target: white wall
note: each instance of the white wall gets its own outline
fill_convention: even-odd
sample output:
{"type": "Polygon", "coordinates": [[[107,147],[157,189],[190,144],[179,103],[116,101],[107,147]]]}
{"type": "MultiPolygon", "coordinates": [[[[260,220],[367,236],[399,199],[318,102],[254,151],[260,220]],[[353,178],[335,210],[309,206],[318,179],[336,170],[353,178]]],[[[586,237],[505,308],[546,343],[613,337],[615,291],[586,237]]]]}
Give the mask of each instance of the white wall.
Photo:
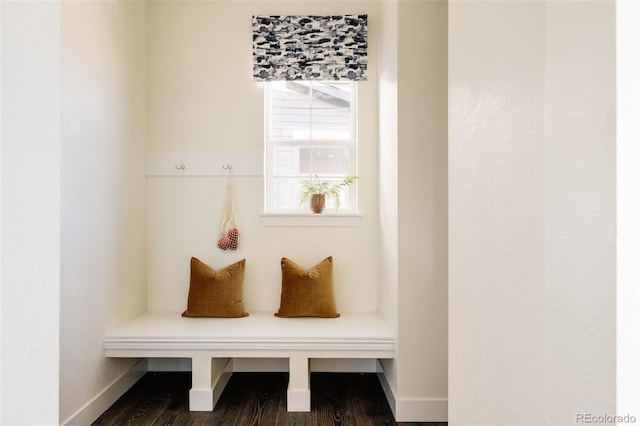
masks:
{"type": "Polygon", "coordinates": [[[334,257],[336,301],[339,311],[372,311],[378,308],[378,255],[377,84],[378,2],[261,2],[216,1],[212,2],[153,2],[149,4],[149,136],[148,151],[211,153],[237,151],[262,158],[263,144],[264,99],[262,85],[252,80],[251,15],[259,14],[369,13],[369,81],[359,83],[359,185],[360,207],[363,217],[361,226],[352,228],[303,227],[299,228],[263,227],[260,215],[263,209],[263,179],[259,177],[236,177],[234,181],[237,213],[241,234],[238,251],[222,251],[216,247],[217,231],[222,213],[225,177],[148,177],[148,306],[150,310],[182,310],[186,307],[190,257],[195,256],[217,269],[242,258],[247,259],[244,293],[245,306],[250,311],[276,311],[279,305],[281,279],[280,258],[287,257],[309,268],[330,254],[334,257]]]}
{"type": "Polygon", "coordinates": [[[381,310],[396,327],[398,339],[398,359],[382,363],[393,397],[392,408],[398,421],[447,421],[447,415],[447,118],[447,2],[383,2],[380,68],[380,208],[381,252],[380,275],[381,310]]]}
{"type": "Polygon", "coordinates": [[[449,11],[449,132],[450,316],[449,373],[450,421],[455,424],[576,424],[576,413],[615,413],[615,37],[614,2],[452,2],[449,11]]]}
{"type": "MultiPolygon", "coordinates": [[[[379,120],[379,169],[384,172],[379,175],[380,251],[379,264],[379,303],[381,314],[397,330],[398,253],[398,118],[397,113],[398,99],[398,54],[397,50],[398,32],[398,7],[396,1],[387,1],[382,3],[380,26],[379,67],[379,117],[384,118],[379,120]]],[[[390,387],[397,394],[397,363],[393,360],[383,360],[383,367],[390,387]]]]}
{"type": "Polygon", "coordinates": [[[1,136],[2,140],[1,171],[1,229],[2,233],[0,302],[1,344],[0,425],[58,424],[58,388],[60,284],[60,90],[60,2],[18,2],[4,1],[0,4],[1,64],[1,136]]]}
{"type": "Polygon", "coordinates": [[[146,96],[146,6],[144,2],[69,2],[62,5],[62,230],[60,342],[60,421],[86,425],[110,405],[111,385],[120,379],[132,381],[128,376],[133,360],[105,359],[102,343],[105,329],[128,319],[145,310],[146,305],[145,264],[146,242],[146,201],[144,169],[146,130],[145,116],[146,96]]]}
{"type": "Polygon", "coordinates": [[[447,159],[447,1],[414,2],[401,0],[398,4],[398,166],[398,251],[397,320],[398,331],[397,421],[447,421],[447,159]]]}
{"type": "Polygon", "coordinates": [[[540,2],[453,2],[449,9],[449,305],[450,312],[449,357],[449,420],[454,424],[544,424],[541,418],[529,419],[525,416],[543,415],[544,402],[530,395],[544,395],[542,352],[544,343],[543,316],[544,278],[542,267],[544,260],[543,102],[544,80],[544,4],[540,2]]]}
{"type": "Polygon", "coordinates": [[[640,343],[638,337],[640,326],[640,314],[637,308],[640,304],[640,262],[640,192],[640,144],[640,123],[638,119],[640,115],[640,50],[640,3],[633,1],[617,2],[617,119],[617,214],[618,243],[617,248],[618,261],[617,310],[617,414],[622,415],[632,415],[640,420],[640,343]]]}
{"type": "Polygon", "coordinates": [[[594,2],[551,2],[546,6],[545,105],[545,320],[546,406],[547,422],[575,422],[575,413],[614,413],[616,408],[616,134],[615,2],[611,1],[594,2]]]}

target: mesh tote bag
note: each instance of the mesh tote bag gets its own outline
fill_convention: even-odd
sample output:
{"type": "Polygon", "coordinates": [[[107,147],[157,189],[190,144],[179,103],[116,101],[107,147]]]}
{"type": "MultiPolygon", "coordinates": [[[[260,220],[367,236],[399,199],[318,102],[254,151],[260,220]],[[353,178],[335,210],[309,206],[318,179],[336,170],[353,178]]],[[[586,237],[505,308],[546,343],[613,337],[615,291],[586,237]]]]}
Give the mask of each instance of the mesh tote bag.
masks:
{"type": "Polygon", "coordinates": [[[217,246],[223,250],[236,250],[238,246],[239,231],[235,216],[235,209],[233,197],[233,190],[231,177],[229,176],[226,184],[223,217],[219,230],[217,246]]]}

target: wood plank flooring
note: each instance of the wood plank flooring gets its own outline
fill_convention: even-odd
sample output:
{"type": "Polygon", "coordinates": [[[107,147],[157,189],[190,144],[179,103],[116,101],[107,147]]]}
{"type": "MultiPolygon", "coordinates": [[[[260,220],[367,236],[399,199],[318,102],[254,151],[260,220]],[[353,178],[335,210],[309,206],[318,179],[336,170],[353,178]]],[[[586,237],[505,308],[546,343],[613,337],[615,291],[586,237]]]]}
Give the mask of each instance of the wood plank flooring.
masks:
{"type": "Polygon", "coordinates": [[[188,391],[191,386],[190,373],[178,372],[164,373],[148,373],[92,424],[98,426],[149,425],[213,425],[234,426],[257,425],[271,426],[288,425],[313,426],[351,426],[420,425],[443,426],[447,423],[396,423],[387,402],[382,389],[375,374],[341,373],[311,373],[312,411],[307,413],[290,413],[286,411],[286,391],[288,379],[288,373],[233,373],[214,411],[210,412],[188,412],[188,391]]]}

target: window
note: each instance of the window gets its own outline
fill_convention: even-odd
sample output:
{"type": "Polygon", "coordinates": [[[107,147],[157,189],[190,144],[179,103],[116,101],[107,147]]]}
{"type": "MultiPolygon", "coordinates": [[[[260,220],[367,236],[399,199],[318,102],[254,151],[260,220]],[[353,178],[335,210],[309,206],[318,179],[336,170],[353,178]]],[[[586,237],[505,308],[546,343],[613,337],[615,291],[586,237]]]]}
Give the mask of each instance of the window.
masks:
{"type": "MultiPolygon", "coordinates": [[[[351,81],[278,81],[265,83],[266,99],[266,141],[265,212],[272,213],[310,212],[308,202],[302,206],[299,199],[301,190],[300,181],[317,176],[328,183],[337,182],[350,175],[356,175],[356,94],[356,83],[351,81]]],[[[352,183],[341,194],[339,213],[357,213],[356,195],[357,185],[352,183]]],[[[327,200],[326,213],[336,212],[336,207],[331,200],[327,200]]]]}

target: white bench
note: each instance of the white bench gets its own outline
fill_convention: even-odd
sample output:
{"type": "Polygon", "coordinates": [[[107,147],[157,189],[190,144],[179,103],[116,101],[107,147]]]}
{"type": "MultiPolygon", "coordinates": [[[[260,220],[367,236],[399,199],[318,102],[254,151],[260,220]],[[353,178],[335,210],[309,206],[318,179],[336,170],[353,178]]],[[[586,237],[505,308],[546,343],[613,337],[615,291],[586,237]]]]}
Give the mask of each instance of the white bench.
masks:
{"type": "Polygon", "coordinates": [[[339,358],[391,359],[395,357],[396,351],[395,339],[391,328],[378,313],[344,313],[338,318],[277,318],[270,312],[251,312],[250,316],[241,318],[182,318],[179,312],[148,312],[108,332],[103,340],[107,357],[142,358],[192,358],[192,387],[189,393],[189,410],[194,411],[212,411],[230,376],[224,369],[231,358],[289,358],[289,383],[287,393],[287,411],[310,411],[309,360],[316,358],[339,358]]]}

